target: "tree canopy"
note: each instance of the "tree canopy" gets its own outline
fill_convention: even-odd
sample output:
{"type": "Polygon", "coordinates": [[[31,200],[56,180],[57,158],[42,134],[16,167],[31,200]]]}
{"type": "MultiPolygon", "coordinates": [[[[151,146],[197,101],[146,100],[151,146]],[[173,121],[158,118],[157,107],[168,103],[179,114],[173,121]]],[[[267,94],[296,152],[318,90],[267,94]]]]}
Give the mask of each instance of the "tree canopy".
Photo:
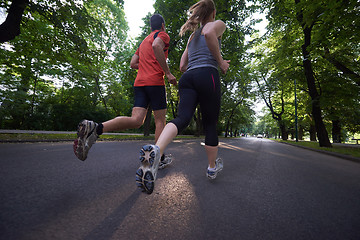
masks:
{"type": "MultiPolygon", "coordinates": [[[[277,99],[283,105],[294,105],[294,84],[297,83],[298,99],[301,104],[299,110],[301,129],[315,130],[321,146],[331,146],[328,132],[332,132],[333,141],[342,141],[342,128],[351,133],[358,132],[360,119],[359,114],[360,105],[358,77],[359,77],[359,38],[357,33],[360,29],[359,18],[359,1],[322,1],[289,0],[285,1],[260,1],[268,12],[267,17],[269,22],[267,36],[259,42],[255,57],[256,61],[253,68],[259,83],[258,92],[262,97],[266,94],[267,99],[277,99]],[[269,85],[276,89],[270,97],[269,85]],[[284,90],[281,86],[287,86],[284,90]],[[288,96],[284,99],[284,94],[288,96]]],[[[294,110],[286,111],[286,106],[284,111],[280,111],[283,115],[281,122],[289,128],[295,125],[291,120],[294,110]],[[284,122],[286,118],[290,120],[284,122]]],[[[272,115],[277,114],[270,108],[272,115]]]]}
{"type": "MultiPolygon", "coordinates": [[[[349,134],[360,133],[360,79],[359,56],[360,5],[358,1],[336,0],[319,1],[301,0],[276,1],[272,0],[247,1],[242,0],[216,0],[217,18],[223,20],[227,26],[221,42],[221,50],[225,59],[231,60],[229,72],[221,76],[222,90],[222,102],[218,130],[226,136],[249,132],[255,120],[254,101],[260,99],[266,104],[267,114],[253,130],[276,136],[280,134],[283,139],[294,136],[297,128],[301,139],[308,134],[311,140],[319,140],[320,146],[331,146],[330,140],[341,143],[349,134]],[[266,35],[260,37],[254,27],[260,21],[255,14],[261,12],[266,16],[268,23],[266,35]],[[295,117],[295,99],[297,106],[297,114],[295,117]],[[298,128],[294,127],[297,118],[298,128]]],[[[118,115],[130,115],[133,102],[133,84],[136,74],[135,70],[130,69],[130,60],[138,45],[149,32],[149,18],[153,13],[149,12],[145,18],[141,34],[135,41],[127,37],[128,29],[122,0],[105,0],[67,1],[45,0],[37,1],[15,0],[1,2],[0,7],[7,10],[7,20],[0,25],[1,40],[0,53],[0,128],[58,130],[74,130],[80,120],[86,118],[102,122],[118,115]]],[[[190,33],[183,37],[179,36],[180,27],[186,22],[189,7],[197,0],[155,0],[154,11],[164,16],[167,31],[171,39],[168,60],[172,73],[179,79],[181,75],[179,63],[190,33]]],[[[167,84],[168,120],[176,116],[178,100],[177,88],[167,84]]],[[[201,117],[198,110],[186,133],[201,134],[201,117]]]]}

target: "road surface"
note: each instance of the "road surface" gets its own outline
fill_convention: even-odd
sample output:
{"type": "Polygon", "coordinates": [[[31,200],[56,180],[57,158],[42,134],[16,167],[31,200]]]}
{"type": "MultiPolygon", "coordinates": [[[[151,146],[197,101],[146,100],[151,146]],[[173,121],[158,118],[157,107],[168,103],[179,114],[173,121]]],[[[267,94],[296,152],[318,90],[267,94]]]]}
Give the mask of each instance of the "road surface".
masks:
{"type": "Polygon", "coordinates": [[[313,239],[360,239],[360,164],[331,156],[264,139],[250,138],[221,139],[219,154],[224,159],[224,169],[215,181],[208,180],[205,175],[207,164],[206,156],[200,140],[178,140],[170,144],[166,152],[174,156],[174,164],[159,172],[154,192],[151,196],[141,192],[135,186],[135,173],[139,165],[138,159],[140,147],[149,142],[143,141],[99,142],[94,145],[87,160],[82,162],[74,157],[71,143],[24,143],[0,144],[0,198],[0,239],[4,240],[81,239],[89,240],[142,239],[184,239],[188,240],[211,239],[238,239],[245,240],[262,239],[266,240],[313,239]]]}

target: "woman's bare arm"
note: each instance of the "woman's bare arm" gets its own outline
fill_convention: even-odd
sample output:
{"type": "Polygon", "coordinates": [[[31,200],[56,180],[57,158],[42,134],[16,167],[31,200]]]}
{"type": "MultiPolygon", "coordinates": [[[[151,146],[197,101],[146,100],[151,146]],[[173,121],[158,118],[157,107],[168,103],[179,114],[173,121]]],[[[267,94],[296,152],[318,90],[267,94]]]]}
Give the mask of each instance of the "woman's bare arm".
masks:
{"type": "Polygon", "coordinates": [[[226,73],[229,67],[229,61],[222,58],[219,45],[218,40],[222,35],[226,29],[226,27],[225,23],[220,20],[216,20],[218,21],[211,22],[205,25],[202,31],[202,33],[204,36],[208,47],[210,51],[218,63],[221,70],[224,74],[226,73]]]}

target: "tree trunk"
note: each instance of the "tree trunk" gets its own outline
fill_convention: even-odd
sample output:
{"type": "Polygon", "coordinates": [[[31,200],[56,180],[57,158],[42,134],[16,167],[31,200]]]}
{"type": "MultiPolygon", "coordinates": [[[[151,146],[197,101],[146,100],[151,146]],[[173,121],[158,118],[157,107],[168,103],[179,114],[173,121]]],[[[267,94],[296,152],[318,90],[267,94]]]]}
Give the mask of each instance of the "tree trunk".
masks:
{"type": "Polygon", "coordinates": [[[176,113],[177,113],[178,102],[174,103],[173,97],[172,96],[170,87],[166,87],[166,92],[167,96],[169,96],[167,100],[170,104],[173,117],[173,119],[175,119],[177,115],[176,113]]]}
{"type": "Polygon", "coordinates": [[[3,43],[14,39],[14,38],[20,34],[20,25],[22,18],[23,13],[29,1],[27,0],[13,0],[8,12],[7,18],[6,19],[0,26],[0,43],[3,43]]]}
{"type": "Polygon", "coordinates": [[[228,135],[230,124],[230,119],[228,119],[226,124],[225,131],[225,138],[229,136],[228,135]]]}
{"type": "Polygon", "coordinates": [[[317,139],[318,137],[320,147],[329,147],[331,148],[332,146],[329,139],[328,133],[323,122],[323,120],[321,114],[321,110],[318,104],[320,103],[318,101],[317,103],[313,103],[312,115],[314,116],[316,132],[317,134],[317,139]]]}
{"type": "Polygon", "coordinates": [[[303,65],[306,78],[310,96],[312,100],[312,115],[314,119],[317,135],[319,142],[320,147],[332,147],[328,135],[327,131],[323,122],[323,120],[320,105],[320,97],[316,87],[314,75],[310,58],[310,53],[307,48],[310,46],[311,38],[311,29],[313,28],[308,27],[304,27],[303,30],[305,42],[302,46],[303,61],[303,65]]]}
{"type": "Polygon", "coordinates": [[[108,112],[106,101],[102,94],[102,93],[99,81],[99,75],[95,76],[95,79],[97,87],[99,92],[100,98],[101,98],[103,103],[105,107],[106,112],[108,112]]]}
{"type": "Polygon", "coordinates": [[[35,100],[36,96],[37,84],[37,77],[34,77],[34,84],[32,98],[31,102],[31,106],[30,115],[33,115],[34,114],[35,100]]]}
{"type": "Polygon", "coordinates": [[[316,129],[314,124],[312,123],[311,122],[309,131],[310,137],[310,141],[317,141],[316,134],[316,129]]]}
{"type": "Polygon", "coordinates": [[[146,117],[144,123],[144,136],[150,136],[151,119],[152,113],[152,108],[149,106],[148,108],[146,117]]]}
{"type": "Polygon", "coordinates": [[[242,103],[243,99],[241,99],[241,100],[237,102],[232,110],[230,115],[227,120],[225,132],[225,137],[229,136],[228,135],[228,131],[230,127],[230,124],[232,121],[236,108],[242,103]]]}
{"type": "Polygon", "coordinates": [[[333,143],[340,143],[342,142],[341,135],[341,127],[340,120],[333,120],[332,123],[332,133],[333,143]]]}
{"type": "Polygon", "coordinates": [[[299,140],[303,140],[304,132],[304,126],[303,128],[300,124],[298,132],[298,138],[299,140]]]}
{"type": "Polygon", "coordinates": [[[282,140],[288,140],[288,132],[286,131],[286,127],[284,123],[282,123],[284,122],[280,120],[279,123],[281,134],[282,140]]]}
{"type": "Polygon", "coordinates": [[[201,114],[200,106],[198,106],[196,110],[196,116],[195,120],[196,124],[196,130],[194,136],[196,137],[200,137],[202,131],[202,127],[201,114]]]}

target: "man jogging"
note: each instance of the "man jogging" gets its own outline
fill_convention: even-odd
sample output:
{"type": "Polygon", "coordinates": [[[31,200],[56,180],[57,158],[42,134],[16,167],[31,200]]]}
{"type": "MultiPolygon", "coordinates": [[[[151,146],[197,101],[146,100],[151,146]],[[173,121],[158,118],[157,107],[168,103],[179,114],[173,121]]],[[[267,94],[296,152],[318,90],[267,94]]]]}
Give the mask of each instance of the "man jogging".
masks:
{"type": "MultiPolygon", "coordinates": [[[[124,116],[120,116],[102,123],[98,123],[88,120],[84,120],[79,123],[77,133],[78,137],[74,142],[73,146],[75,155],[83,162],[87,157],[88,151],[102,133],[107,132],[138,128],[143,125],[149,105],[153,110],[156,128],[155,133],[155,142],[158,139],[166,123],[166,107],[167,109],[164,76],[165,75],[169,83],[176,85],[177,83],[176,79],[171,73],[166,61],[168,55],[168,51],[170,38],[165,31],[165,23],[163,17],[158,14],[154,14],[150,19],[150,23],[152,32],[144,39],[133,56],[130,64],[132,69],[139,69],[134,83],[135,99],[131,117],[124,116]]],[[[162,163],[158,168],[163,168],[172,161],[168,157],[167,160],[163,154],[162,163]]]]}

